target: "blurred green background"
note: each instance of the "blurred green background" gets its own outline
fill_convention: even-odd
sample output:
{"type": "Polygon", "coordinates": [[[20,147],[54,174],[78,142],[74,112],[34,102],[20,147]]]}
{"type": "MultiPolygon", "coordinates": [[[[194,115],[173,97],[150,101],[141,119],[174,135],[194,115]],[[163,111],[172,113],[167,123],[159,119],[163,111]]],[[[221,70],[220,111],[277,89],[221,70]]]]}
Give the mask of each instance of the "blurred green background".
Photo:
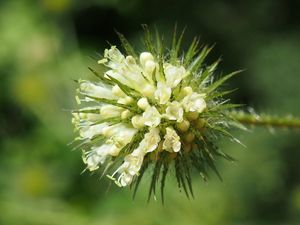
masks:
{"type": "Polygon", "coordinates": [[[134,45],[140,46],[142,30],[140,25],[145,23],[152,27],[156,25],[166,38],[171,36],[175,22],[182,28],[186,26],[185,44],[188,45],[194,36],[201,36],[202,43],[217,44],[209,62],[222,55],[223,60],[219,71],[228,72],[239,69],[247,69],[241,75],[232,80],[228,86],[240,88],[232,97],[236,103],[245,103],[258,111],[280,115],[292,114],[299,117],[300,103],[300,2],[296,0],[283,0],[225,1],[203,0],[194,1],[182,0],[173,1],[105,0],[75,1],[67,0],[1,0],[0,6],[0,225],[55,225],[149,224],[262,225],[269,224],[300,225],[300,172],[299,131],[293,131],[256,128],[249,132],[235,133],[247,147],[246,149],[233,143],[220,141],[220,145],[239,160],[236,164],[221,161],[218,165],[224,179],[222,183],[212,174],[209,182],[205,183],[194,174],[195,200],[188,201],[183,194],[178,192],[174,179],[170,176],[166,188],[166,202],[163,207],[159,201],[146,202],[149,180],[149,175],[144,181],[135,201],[131,201],[131,193],[129,189],[110,188],[107,179],[99,180],[99,174],[80,173],[84,168],[80,151],[73,151],[66,145],[75,137],[68,110],[76,106],[74,96],[76,86],[72,79],[92,77],[86,67],[93,63],[93,57],[100,53],[108,46],[107,42],[119,44],[114,28],[126,35],[134,45]]]}

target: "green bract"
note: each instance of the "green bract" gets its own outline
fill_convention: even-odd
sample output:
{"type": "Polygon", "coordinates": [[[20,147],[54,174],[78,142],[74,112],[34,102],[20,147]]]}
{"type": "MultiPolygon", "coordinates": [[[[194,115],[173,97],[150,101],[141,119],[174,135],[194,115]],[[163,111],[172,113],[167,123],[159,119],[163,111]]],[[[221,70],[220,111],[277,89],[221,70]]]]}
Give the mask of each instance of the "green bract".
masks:
{"type": "Polygon", "coordinates": [[[89,105],[73,112],[73,122],[79,133],[77,140],[83,142],[78,146],[83,149],[83,158],[88,170],[93,171],[104,167],[104,173],[119,186],[134,186],[135,193],[146,170],[152,170],[152,178],[149,195],[155,194],[157,183],[160,183],[162,198],[166,177],[170,169],[174,169],[179,188],[184,190],[187,196],[193,195],[191,171],[197,170],[205,181],[208,169],[212,169],[220,177],[214,163],[219,156],[229,160],[234,159],[216,147],[220,137],[226,137],[237,141],[227,130],[233,126],[242,127],[228,115],[226,111],[239,105],[231,104],[223,97],[231,91],[222,91],[218,88],[227,80],[239,72],[232,73],[215,80],[215,73],[219,60],[211,65],[205,65],[204,60],[212,49],[208,47],[199,48],[197,38],[193,41],[186,53],[179,55],[182,35],[177,39],[175,33],[170,51],[163,44],[158,34],[154,41],[148,31],[146,31],[145,43],[145,50],[137,54],[123,36],[119,35],[126,53],[122,54],[115,45],[105,50],[103,58],[98,61],[99,65],[105,68],[105,73],[90,69],[98,78],[98,82],[83,80],[78,81],[79,85],[77,98],[79,105],[83,102],[89,105]]]}

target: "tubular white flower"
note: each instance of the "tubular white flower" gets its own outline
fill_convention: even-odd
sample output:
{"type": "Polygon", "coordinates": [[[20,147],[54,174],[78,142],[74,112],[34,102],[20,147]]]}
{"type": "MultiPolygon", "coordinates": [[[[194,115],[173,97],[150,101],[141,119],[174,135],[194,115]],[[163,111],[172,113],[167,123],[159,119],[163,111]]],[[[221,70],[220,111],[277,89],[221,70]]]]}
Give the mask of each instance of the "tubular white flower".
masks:
{"type": "Polygon", "coordinates": [[[123,146],[130,142],[132,138],[137,131],[135,128],[132,128],[125,125],[121,123],[113,125],[109,126],[105,126],[107,127],[103,128],[102,133],[105,137],[109,138],[115,142],[123,146]]]}
{"type": "Polygon", "coordinates": [[[183,120],[183,109],[180,103],[176,101],[174,101],[170,103],[166,109],[166,113],[164,114],[165,118],[169,119],[170,120],[176,120],[178,122],[182,122],[183,120]]]}
{"type": "Polygon", "coordinates": [[[133,126],[133,127],[138,129],[143,127],[146,125],[144,124],[145,122],[144,118],[140,115],[135,115],[137,116],[133,116],[131,120],[131,122],[133,126]]]}
{"type": "Polygon", "coordinates": [[[114,46],[110,50],[105,51],[105,58],[108,59],[102,62],[108,61],[107,66],[111,68],[111,70],[109,70],[105,73],[107,77],[111,76],[127,86],[136,90],[142,93],[144,89],[149,83],[143,76],[142,74],[146,72],[148,74],[152,67],[151,63],[145,68],[146,61],[151,60],[153,61],[153,56],[149,53],[141,54],[141,60],[142,68],[137,64],[132,56],[128,56],[125,58],[114,46]],[[148,71],[143,71],[143,68],[145,69],[148,71]]]}
{"type": "Polygon", "coordinates": [[[124,162],[115,172],[112,176],[113,178],[116,173],[120,173],[119,177],[116,182],[118,184],[121,186],[126,186],[130,184],[135,176],[139,174],[138,173],[140,169],[143,162],[144,156],[146,153],[154,151],[157,147],[160,140],[159,129],[155,128],[151,128],[149,132],[145,134],[144,138],[140,143],[138,147],[131,154],[126,156],[124,160],[124,162]]]}
{"type": "Polygon", "coordinates": [[[104,164],[106,160],[109,156],[117,156],[121,150],[122,149],[113,144],[104,144],[102,145],[97,147],[93,147],[89,153],[83,156],[83,160],[87,165],[87,169],[89,169],[91,171],[95,170],[99,168],[99,164],[104,164]]]}
{"type": "Polygon", "coordinates": [[[104,62],[108,62],[107,66],[113,69],[116,69],[120,67],[124,61],[125,59],[124,55],[115,47],[117,46],[113,46],[109,49],[105,49],[104,56],[107,60],[104,60],[104,62]]]}
{"type": "Polygon", "coordinates": [[[115,99],[118,97],[114,95],[112,91],[109,87],[97,85],[88,81],[80,81],[80,92],[86,95],[94,97],[109,99],[115,99]]]}
{"type": "Polygon", "coordinates": [[[153,83],[153,74],[158,65],[154,60],[154,58],[152,54],[148,52],[144,52],[140,54],[140,61],[141,65],[144,70],[143,73],[146,78],[153,83]]]}
{"type": "Polygon", "coordinates": [[[200,113],[204,111],[206,108],[206,103],[204,99],[205,95],[201,94],[200,94],[193,92],[193,93],[186,96],[182,101],[184,108],[186,112],[196,112],[200,113]]]}
{"type": "Polygon", "coordinates": [[[169,87],[163,82],[158,82],[157,85],[157,89],[154,94],[155,94],[155,99],[159,101],[159,104],[166,104],[169,100],[171,96],[171,91],[172,91],[170,87],[169,87]]]}
{"type": "Polygon", "coordinates": [[[114,178],[115,174],[118,173],[120,174],[117,180],[116,179],[116,183],[123,187],[126,186],[130,185],[134,177],[134,176],[138,175],[138,173],[142,165],[143,161],[143,156],[137,155],[139,156],[134,156],[131,154],[126,156],[123,163],[114,173],[111,177],[114,178]]]}
{"type": "Polygon", "coordinates": [[[173,88],[177,86],[186,75],[186,71],[184,67],[183,66],[179,67],[174,66],[168,63],[165,63],[164,66],[164,72],[166,79],[166,85],[169,87],[173,88]]]}
{"type": "Polygon", "coordinates": [[[121,114],[121,119],[124,119],[122,120],[126,119],[132,115],[131,111],[129,110],[124,110],[121,114]]]}
{"type": "Polygon", "coordinates": [[[117,102],[121,104],[127,105],[133,102],[133,98],[132,98],[128,96],[127,96],[123,98],[119,98],[117,102]]]}
{"type": "Polygon", "coordinates": [[[127,129],[123,131],[121,131],[110,138],[117,144],[115,145],[117,145],[122,147],[131,142],[132,139],[135,134],[136,134],[137,130],[135,129],[127,129]]]}
{"type": "Polygon", "coordinates": [[[94,150],[97,154],[97,155],[105,157],[109,155],[113,156],[117,156],[119,153],[121,149],[115,145],[111,143],[109,144],[104,144],[96,148],[94,148],[94,150]]]}
{"type": "Polygon", "coordinates": [[[185,87],[182,89],[182,94],[185,96],[189,95],[193,93],[193,89],[189,86],[185,87]]]}
{"type": "Polygon", "coordinates": [[[179,152],[181,148],[181,145],[180,138],[176,132],[172,127],[167,127],[166,130],[166,135],[164,136],[163,149],[170,152],[179,152]]]}
{"type": "Polygon", "coordinates": [[[151,76],[154,71],[154,70],[157,66],[157,65],[154,61],[150,61],[150,60],[146,62],[145,65],[145,71],[148,76],[146,77],[150,80],[152,80],[152,76],[151,76]]]}
{"type": "Polygon", "coordinates": [[[143,110],[145,110],[150,106],[148,101],[147,98],[143,97],[145,98],[140,98],[137,103],[138,107],[142,109],[143,110]]]}
{"type": "Polygon", "coordinates": [[[97,170],[99,168],[99,164],[101,164],[105,162],[105,158],[104,158],[100,156],[95,153],[92,153],[87,156],[83,156],[83,160],[86,165],[87,163],[87,169],[91,171],[97,170]]]}
{"type": "Polygon", "coordinates": [[[118,117],[119,117],[124,110],[123,108],[111,105],[103,105],[100,110],[100,116],[105,119],[105,118],[118,117]]]}
{"type": "Polygon", "coordinates": [[[91,171],[95,170],[99,168],[99,164],[104,164],[108,156],[115,156],[119,154],[120,149],[115,146],[116,145],[110,144],[104,144],[104,145],[92,147],[91,151],[84,155],[83,156],[83,160],[87,165],[87,169],[89,169],[91,171]]]}
{"type": "Polygon", "coordinates": [[[144,52],[140,54],[140,62],[143,67],[144,67],[147,61],[154,61],[154,58],[152,54],[148,52],[144,52]]]}
{"type": "Polygon", "coordinates": [[[159,112],[158,111],[155,106],[151,106],[153,107],[148,107],[143,114],[144,124],[147,126],[151,127],[155,127],[159,125],[161,120],[161,116],[159,112]]]}
{"type": "Polygon", "coordinates": [[[144,138],[140,143],[138,148],[134,150],[132,154],[134,155],[145,154],[153,151],[157,148],[159,143],[161,139],[159,133],[159,129],[157,128],[151,128],[149,132],[145,134],[144,138]]]}
{"type": "Polygon", "coordinates": [[[100,107],[86,107],[79,110],[82,112],[76,112],[72,113],[73,117],[73,124],[77,125],[80,124],[92,124],[97,121],[101,119],[102,118],[100,114],[99,115],[100,109],[100,107]],[[91,112],[88,112],[89,111],[91,112]],[[92,112],[93,111],[95,112],[92,112]]]}
{"type": "Polygon", "coordinates": [[[145,86],[141,92],[143,96],[150,98],[153,98],[153,96],[155,92],[155,87],[152,85],[149,84],[145,85],[145,86]]]}
{"type": "Polygon", "coordinates": [[[126,97],[126,94],[122,91],[118,85],[114,85],[112,89],[112,93],[116,96],[119,97],[126,97]]]}
{"type": "Polygon", "coordinates": [[[95,136],[97,135],[101,135],[103,131],[103,129],[107,127],[108,125],[108,123],[102,123],[100,124],[88,126],[85,126],[79,129],[79,133],[82,138],[86,139],[90,139],[95,136]]]}

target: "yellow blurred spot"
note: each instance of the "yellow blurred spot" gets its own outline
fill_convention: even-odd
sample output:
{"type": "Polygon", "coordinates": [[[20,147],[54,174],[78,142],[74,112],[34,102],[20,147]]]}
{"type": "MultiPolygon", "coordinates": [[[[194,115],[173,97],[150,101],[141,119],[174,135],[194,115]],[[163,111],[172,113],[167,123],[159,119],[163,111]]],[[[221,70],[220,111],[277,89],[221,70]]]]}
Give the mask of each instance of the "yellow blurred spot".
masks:
{"type": "Polygon", "coordinates": [[[64,11],[69,8],[70,4],[70,0],[44,0],[42,1],[44,5],[48,10],[56,12],[60,12],[64,11]]]}
{"type": "Polygon", "coordinates": [[[295,211],[299,212],[300,210],[300,186],[294,190],[292,197],[292,206],[295,211]]]}
{"type": "Polygon", "coordinates": [[[22,103],[27,106],[35,106],[39,105],[45,101],[46,101],[47,95],[47,88],[41,78],[35,75],[31,75],[30,74],[23,76],[19,76],[16,81],[16,83],[14,89],[14,94],[21,102],[22,103]]]}
{"type": "Polygon", "coordinates": [[[35,166],[28,168],[23,171],[19,180],[20,181],[19,186],[25,194],[33,197],[37,197],[43,195],[45,195],[49,190],[49,186],[51,185],[49,176],[48,175],[44,168],[40,166],[35,166]]]}

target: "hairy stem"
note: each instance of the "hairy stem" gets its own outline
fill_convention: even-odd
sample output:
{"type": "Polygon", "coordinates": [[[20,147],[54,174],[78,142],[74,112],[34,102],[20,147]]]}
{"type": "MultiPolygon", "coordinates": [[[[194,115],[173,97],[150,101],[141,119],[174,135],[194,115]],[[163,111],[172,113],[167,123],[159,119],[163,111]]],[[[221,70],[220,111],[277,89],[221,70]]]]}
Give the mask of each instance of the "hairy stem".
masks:
{"type": "Polygon", "coordinates": [[[263,114],[260,115],[242,112],[240,111],[230,111],[232,112],[228,112],[229,116],[236,120],[245,125],[262,126],[272,127],[279,128],[291,128],[300,129],[300,118],[296,118],[291,116],[279,117],[281,116],[274,116],[263,114]]]}

